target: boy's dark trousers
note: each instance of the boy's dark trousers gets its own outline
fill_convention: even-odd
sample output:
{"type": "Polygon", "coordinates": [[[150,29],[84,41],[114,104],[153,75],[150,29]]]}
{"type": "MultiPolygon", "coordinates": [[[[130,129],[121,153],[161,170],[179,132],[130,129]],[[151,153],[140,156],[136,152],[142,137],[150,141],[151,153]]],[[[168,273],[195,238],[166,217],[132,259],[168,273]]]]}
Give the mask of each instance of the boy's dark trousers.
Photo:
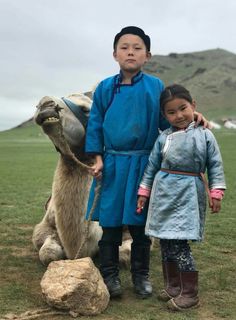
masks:
{"type": "MultiPolygon", "coordinates": [[[[103,227],[103,234],[101,240],[99,241],[100,259],[100,270],[109,291],[111,297],[116,297],[122,295],[121,284],[119,277],[119,247],[122,243],[122,233],[123,227],[103,227]]],[[[150,247],[151,243],[150,239],[144,233],[145,226],[134,226],[128,225],[129,231],[133,240],[131,247],[131,273],[135,291],[140,297],[145,298],[152,294],[152,287],[149,278],[150,247]]]]}

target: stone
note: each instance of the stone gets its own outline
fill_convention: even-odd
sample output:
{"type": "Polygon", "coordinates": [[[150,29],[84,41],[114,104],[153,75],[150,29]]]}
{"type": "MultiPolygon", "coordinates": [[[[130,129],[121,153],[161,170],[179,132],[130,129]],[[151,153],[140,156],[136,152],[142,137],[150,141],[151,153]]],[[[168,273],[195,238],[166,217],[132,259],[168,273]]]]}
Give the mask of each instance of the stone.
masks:
{"type": "Polygon", "coordinates": [[[104,311],[108,305],[110,297],[108,290],[99,271],[94,264],[91,258],[87,257],[82,259],[70,260],[66,260],[54,261],[50,263],[41,281],[42,294],[46,302],[51,306],[59,309],[66,310],[71,314],[86,315],[97,315],[104,311]]]}

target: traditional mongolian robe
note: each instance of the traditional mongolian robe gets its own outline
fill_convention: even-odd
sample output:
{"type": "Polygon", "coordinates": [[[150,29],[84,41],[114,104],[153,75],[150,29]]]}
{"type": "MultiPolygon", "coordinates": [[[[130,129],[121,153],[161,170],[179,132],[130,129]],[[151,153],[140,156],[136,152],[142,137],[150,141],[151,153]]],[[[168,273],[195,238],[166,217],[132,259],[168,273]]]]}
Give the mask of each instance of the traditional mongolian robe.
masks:
{"type": "Polygon", "coordinates": [[[211,131],[200,126],[196,128],[192,122],[186,130],[174,131],[172,127],[164,131],[158,138],[150,155],[147,167],[140,185],[143,188],[152,189],[146,227],[146,235],[153,236],[162,239],[181,239],[202,240],[204,228],[206,208],[206,195],[204,183],[200,175],[189,175],[177,173],[173,174],[160,170],[163,168],[168,170],[198,174],[207,171],[210,189],[226,189],[225,183],[221,155],[216,141],[211,131]]]}
{"type": "MultiPolygon", "coordinates": [[[[146,211],[141,215],[136,214],[137,196],[136,197],[139,184],[148,160],[148,157],[158,135],[158,127],[162,130],[169,126],[160,114],[159,99],[164,87],[160,79],[140,72],[132,80],[131,85],[122,85],[122,74],[111,77],[101,82],[95,91],[93,103],[90,114],[86,135],[86,153],[100,154],[103,156],[104,166],[102,178],[102,188],[99,202],[93,216],[92,220],[99,220],[101,226],[110,227],[121,226],[122,224],[137,225],[144,225],[146,220],[146,211]]],[[[94,193],[94,188],[96,181],[94,180],[89,199],[88,212],[93,201],[94,193]]]]}

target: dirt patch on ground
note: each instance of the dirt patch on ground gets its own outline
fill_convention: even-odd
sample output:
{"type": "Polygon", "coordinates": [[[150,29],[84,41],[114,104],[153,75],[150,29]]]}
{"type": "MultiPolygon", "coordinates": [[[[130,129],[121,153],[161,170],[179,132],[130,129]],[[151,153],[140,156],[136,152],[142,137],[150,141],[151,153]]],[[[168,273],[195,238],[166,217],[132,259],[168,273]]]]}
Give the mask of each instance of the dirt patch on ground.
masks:
{"type": "Polygon", "coordinates": [[[23,230],[33,230],[33,226],[32,225],[24,224],[20,224],[22,225],[18,225],[17,228],[23,230]]]}
{"type": "Polygon", "coordinates": [[[43,309],[39,309],[31,310],[27,311],[19,315],[12,313],[7,314],[2,318],[0,320],[24,320],[43,319],[55,319],[55,316],[62,315],[69,315],[68,313],[61,311],[54,310],[51,308],[41,308],[43,309]]]}
{"type": "Polygon", "coordinates": [[[200,306],[200,308],[198,314],[199,319],[206,320],[219,320],[223,318],[221,317],[216,316],[210,312],[203,309],[202,311],[200,306]]]}
{"type": "MultiPolygon", "coordinates": [[[[32,256],[32,248],[30,247],[25,247],[21,248],[23,247],[13,246],[15,245],[9,246],[9,245],[7,246],[0,246],[0,251],[3,250],[7,250],[9,251],[11,255],[18,257],[32,256]]],[[[36,251],[35,254],[36,256],[36,251]]]]}

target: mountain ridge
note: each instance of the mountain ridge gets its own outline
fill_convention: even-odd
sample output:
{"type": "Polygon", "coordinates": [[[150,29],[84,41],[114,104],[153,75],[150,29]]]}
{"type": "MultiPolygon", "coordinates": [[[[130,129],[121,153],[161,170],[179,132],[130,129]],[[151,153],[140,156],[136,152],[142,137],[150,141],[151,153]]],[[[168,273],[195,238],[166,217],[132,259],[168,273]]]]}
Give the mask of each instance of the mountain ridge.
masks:
{"type": "MultiPolygon", "coordinates": [[[[236,54],[220,48],[201,51],[185,53],[177,53],[173,52],[166,55],[160,55],[154,54],[150,60],[144,67],[143,71],[161,78],[166,86],[173,83],[177,83],[181,84],[187,88],[197,103],[197,110],[203,113],[209,119],[218,120],[223,118],[236,118],[236,54]]],[[[34,121],[32,117],[15,127],[18,128],[27,126],[34,121]]],[[[91,97],[91,92],[84,93],[91,97]]]]}
{"type": "Polygon", "coordinates": [[[171,53],[167,56],[159,55],[153,55],[151,59],[144,67],[144,71],[148,73],[156,76],[162,79],[165,85],[176,83],[181,84],[187,88],[197,102],[198,110],[210,116],[236,116],[236,56],[235,54],[223,49],[218,48],[209,50],[187,53],[171,53]]]}

